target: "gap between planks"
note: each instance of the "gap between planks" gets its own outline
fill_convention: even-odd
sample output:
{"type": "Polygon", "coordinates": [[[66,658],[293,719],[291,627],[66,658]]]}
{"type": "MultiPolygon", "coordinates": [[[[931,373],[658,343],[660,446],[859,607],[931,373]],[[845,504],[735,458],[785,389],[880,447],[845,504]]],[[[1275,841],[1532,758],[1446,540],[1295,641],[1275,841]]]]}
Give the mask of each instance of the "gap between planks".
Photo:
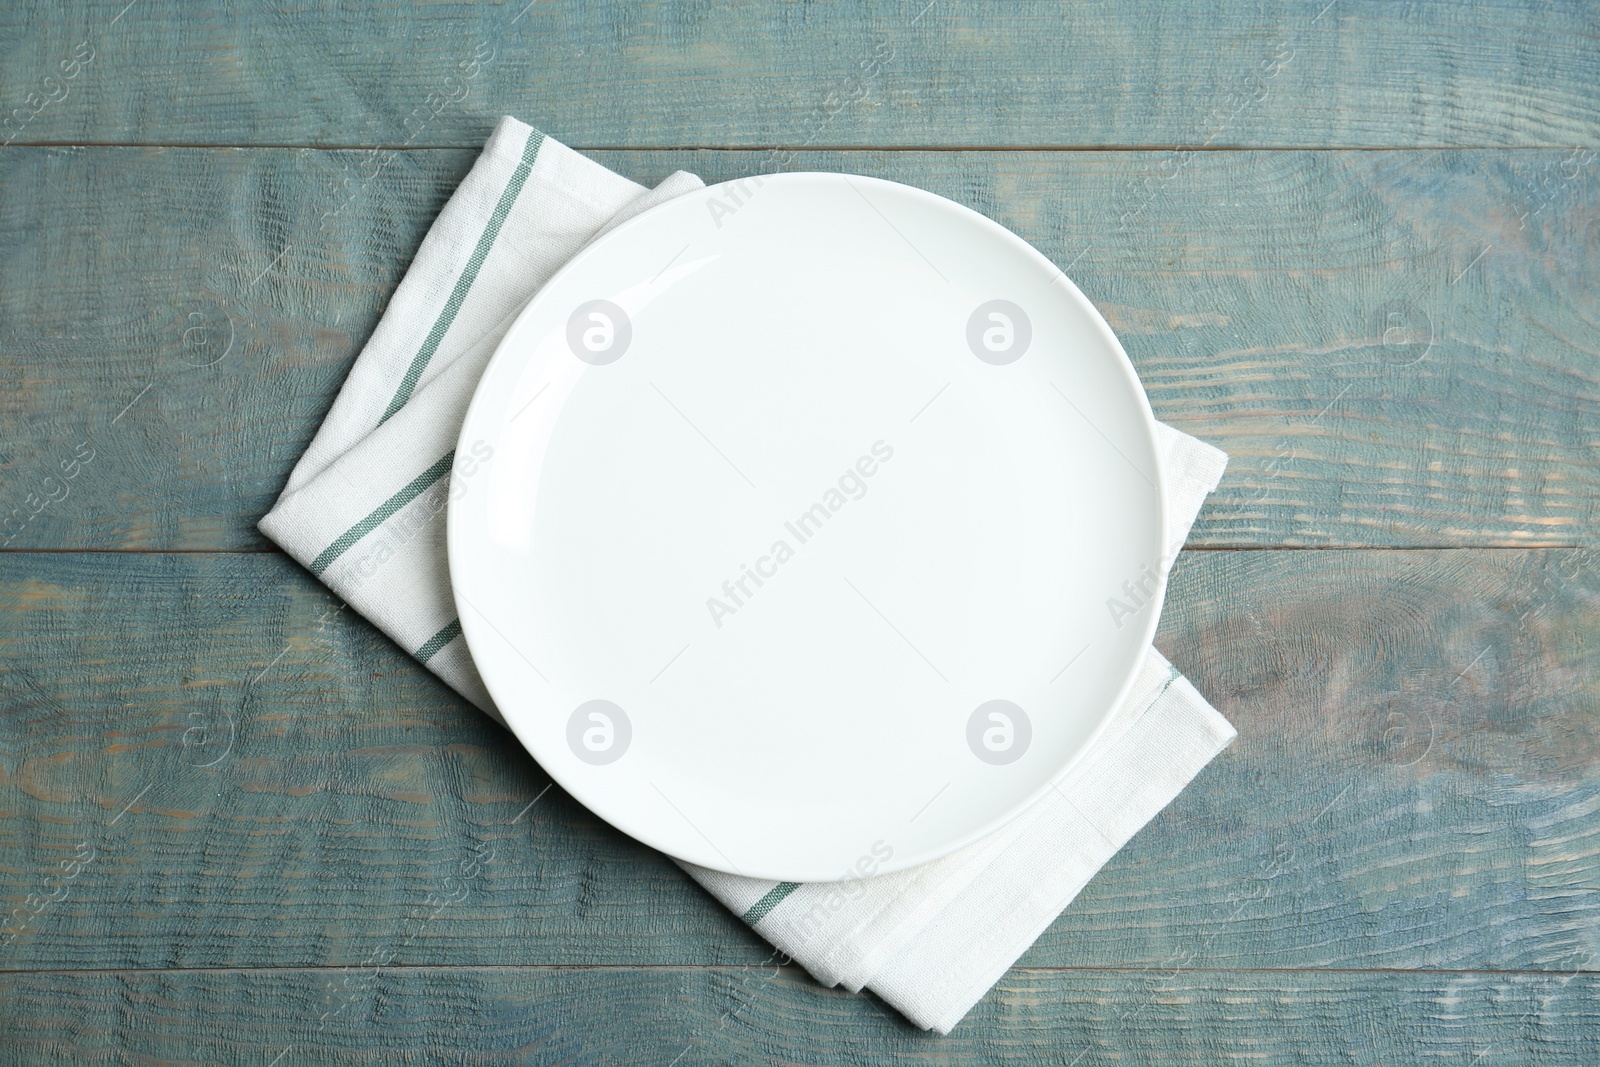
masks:
{"type": "MultiPolygon", "coordinates": [[[[1548,152],[1591,148],[1595,145],[1554,144],[1544,145],[1347,145],[1238,145],[1128,144],[1089,145],[1077,144],[1017,145],[813,145],[760,144],[740,145],[597,145],[567,144],[577,152],[711,152],[744,153],[772,152],[849,153],[1062,153],[1245,152],[1326,153],[1381,152],[1548,152]]],[[[16,141],[0,148],[135,148],[243,150],[247,149],[278,150],[419,152],[481,150],[483,142],[430,144],[347,144],[272,142],[16,141]]]]}
{"type": "MultiPolygon", "coordinates": [[[[1132,967],[1074,966],[1021,966],[1010,968],[1006,974],[1140,974],[1158,971],[1171,974],[1202,975],[1261,974],[1348,975],[1379,974],[1445,976],[1548,977],[1552,978],[1600,975],[1600,969],[1370,968],[1327,967],[1239,968],[1187,968],[1162,965],[1132,967]]],[[[553,973],[577,971],[668,972],[742,972],[751,968],[747,964],[431,964],[389,965],[378,968],[385,972],[418,974],[452,972],[515,973],[553,973]]],[[[355,964],[190,967],[127,967],[67,968],[57,967],[0,969],[0,983],[10,976],[75,975],[254,974],[336,972],[370,968],[355,964]]],[[[802,978],[808,974],[799,964],[762,964],[802,978]]]]}
{"type": "MultiPolygon", "coordinates": [[[[1575,543],[1523,543],[1413,545],[1215,545],[1184,546],[1182,552],[1486,552],[1511,551],[1567,551],[1590,550],[1589,546],[1575,543]]],[[[0,547],[0,559],[9,556],[72,554],[91,555],[233,555],[237,556],[286,555],[282,550],[268,545],[254,548],[200,548],[196,549],[168,548],[96,548],[0,547]]]]}

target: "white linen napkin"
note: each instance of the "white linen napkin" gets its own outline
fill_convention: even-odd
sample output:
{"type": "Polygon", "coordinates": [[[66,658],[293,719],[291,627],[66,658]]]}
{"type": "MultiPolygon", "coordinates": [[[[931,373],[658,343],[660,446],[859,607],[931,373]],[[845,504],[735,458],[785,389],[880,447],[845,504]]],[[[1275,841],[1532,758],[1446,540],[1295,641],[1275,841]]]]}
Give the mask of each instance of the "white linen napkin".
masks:
{"type": "MultiPolygon", "coordinates": [[[[697,177],[679,171],[649,191],[512,118],[502,119],[469,174],[438,216],[317,434],[259,529],[470,702],[500,721],[462,638],[448,579],[445,515],[453,468],[468,476],[482,457],[453,455],[460,428],[482,370],[521,307],[564,262],[594,237],[652,205],[704,186],[697,177]]],[[[1048,926],[1102,865],[1169,802],[1235,736],[1232,728],[1153,647],[1128,698],[1094,747],[1046,799],[996,833],[944,859],[898,873],[853,881],[799,885],[739,877],[681,864],[706,889],[821,982],[856,991],[867,986],[921,1027],[947,1033],[1048,926]]],[[[1163,425],[1157,429],[1169,494],[1168,560],[1179,550],[1205,497],[1214,489],[1227,461],[1223,452],[1163,425]]]]}

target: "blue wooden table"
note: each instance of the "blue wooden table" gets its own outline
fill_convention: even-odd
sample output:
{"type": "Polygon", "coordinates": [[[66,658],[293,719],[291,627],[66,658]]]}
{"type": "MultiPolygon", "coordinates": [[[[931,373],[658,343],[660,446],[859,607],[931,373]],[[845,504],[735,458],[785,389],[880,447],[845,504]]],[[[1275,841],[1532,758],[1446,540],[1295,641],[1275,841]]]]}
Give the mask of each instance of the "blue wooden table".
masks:
{"type": "Polygon", "coordinates": [[[1600,1059],[1600,553],[1600,10],[1591,2],[851,0],[783,4],[569,0],[311,5],[272,0],[19,0],[0,8],[0,1008],[0,1063],[1040,1063],[1577,1064],[1600,1059]],[[782,167],[874,174],[928,188],[996,217],[1065,267],[1121,335],[1161,418],[1230,452],[1232,464],[1177,565],[1157,644],[1239,728],[1238,741],[1123,851],[949,1038],[914,1031],[876,1000],[820,989],[682,876],[555,790],[532,760],[255,532],[440,206],[506,112],[646,183],[683,167],[714,181],[782,167]]]}

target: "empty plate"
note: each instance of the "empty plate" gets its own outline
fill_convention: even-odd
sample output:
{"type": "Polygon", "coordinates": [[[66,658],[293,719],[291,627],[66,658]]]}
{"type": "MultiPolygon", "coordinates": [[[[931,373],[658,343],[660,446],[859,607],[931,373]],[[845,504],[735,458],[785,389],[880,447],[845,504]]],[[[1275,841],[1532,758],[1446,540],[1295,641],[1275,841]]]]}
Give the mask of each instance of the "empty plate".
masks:
{"type": "Polygon", "coordinates": [[[1087,749],[1127,690],[1154,630],[1163,592],[1164,505],[1151,410],[1129,360],[1095,307],[1047,259],[1005,228],[945,198],[887,181],[833,174],[787,174],[718,185],[656,207],[597,240],[566,265],[523,310],[488,366],[466,419],[457,453],[488,459],[451,488],[449,566],[466,638],[489,692],[523,744],[573,796],[623,831],[677,858],[731,873],[790,881],[833,880],[888,872],[935,859],[1001,826],[1042,796],[1087,749]]]}

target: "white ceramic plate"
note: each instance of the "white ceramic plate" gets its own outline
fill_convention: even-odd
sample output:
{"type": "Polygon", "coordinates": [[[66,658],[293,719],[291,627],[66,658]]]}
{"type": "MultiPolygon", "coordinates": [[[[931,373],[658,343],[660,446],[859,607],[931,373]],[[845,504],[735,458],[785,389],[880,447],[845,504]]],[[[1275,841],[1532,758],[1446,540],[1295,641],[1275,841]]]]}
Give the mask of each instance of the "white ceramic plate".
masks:
{"type": "Polygon", "coordinates": [[[1159,615],[1165,512],[1152,416],[1134,370],[1102,316],[1048,260],[1002,226],[939,196],[882,180],[830,174],[788,174],[715,186],[652,209],[587,247],[523,311],[489,365],[467,415],[457,454],[493,457],[451,488],[449,564],[465,636],[490,693],[523,744],[569,793],[624,832],[675,857],[730,873],[792,881],[837,880],[929,862],[1001,826],[1047,792],[1092,742],[1131,683],[1159,615]]]}

